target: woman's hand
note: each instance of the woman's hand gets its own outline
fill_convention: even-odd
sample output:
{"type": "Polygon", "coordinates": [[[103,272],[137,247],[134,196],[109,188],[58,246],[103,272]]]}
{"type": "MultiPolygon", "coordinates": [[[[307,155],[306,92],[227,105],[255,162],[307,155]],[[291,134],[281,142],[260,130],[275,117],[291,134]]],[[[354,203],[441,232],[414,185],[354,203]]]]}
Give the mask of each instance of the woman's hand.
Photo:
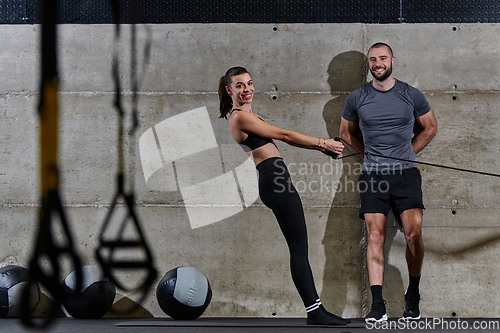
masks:
{"type": "Polygon", "coordinates": [[[335,155],[339,156],[342,152],[344,148],[344,147],[343,143],[339,141],[335,141],[334,139],[329,139],[325,140],[321,140],[322,142],[322,148],[323,146],[322,152],[330,156],[335,155]]]}

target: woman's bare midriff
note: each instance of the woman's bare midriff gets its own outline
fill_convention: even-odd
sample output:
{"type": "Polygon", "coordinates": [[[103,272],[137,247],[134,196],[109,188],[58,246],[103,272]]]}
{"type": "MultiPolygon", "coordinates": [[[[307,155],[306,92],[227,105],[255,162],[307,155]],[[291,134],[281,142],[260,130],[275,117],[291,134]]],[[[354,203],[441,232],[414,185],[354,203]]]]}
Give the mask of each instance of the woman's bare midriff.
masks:
{"type": "Polygon", "coordinates": [[[275,143],[274,142],[270,142],[250,152],[249,155],[253,160],[256,166],[257,165],[268,158],[275,157],[281,157],[280,153],[275,143]]]}

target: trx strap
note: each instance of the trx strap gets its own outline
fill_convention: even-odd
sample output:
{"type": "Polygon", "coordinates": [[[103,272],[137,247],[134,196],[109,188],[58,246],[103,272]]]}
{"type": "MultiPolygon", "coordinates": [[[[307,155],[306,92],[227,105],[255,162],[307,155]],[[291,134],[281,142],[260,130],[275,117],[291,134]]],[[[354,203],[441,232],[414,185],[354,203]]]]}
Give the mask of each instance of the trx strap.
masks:
{"type": "Polygon", "coordinates": [[[335,159],[341,159],[357,155],[365,155],[368,159],[372,156],[376,157],[387,158],[400,161],[405,162],[415,163],[430,166],[444,168],[459,171],[472,173],[490,176],[496,177],[500,177],[500,174],[491,173],[473,170],[454,167],[425,162],[415,161],[387,156],[380,154],[371,153],[367,152],[362,152],[341,138],[337,137],[336,136],[335,141],[340,141],[344,143],[353,149],[358,152],[352,154],[340,157],[336,156],[332,157],[335,159]]]}
{"type": "Polygon", "coordinates": [[[30,278],[28,286],[24,288],[21,304],[21,320],[25,325],[30,326],[47,327],[52,321],[56,313],[60,308],[63,300],[66,296],[61,284],[62,279],[60,264],[62,259],[69,259],[76,272],[76,290],[80,290],[82,282],[81,262],[75,250],[70,230],[62,203],[59,194],[59,174],[57,162],[58,104],[58,85],[56,44],[56,24],[57,0],[42,0],[41,5],[42,12],[41,39],[41,47],[42,51],[41,60],[41,85],[40,100],[38,108],[40,120],[41,174],[41,207],[38,218],[38,233],[33,255],[29,264],[30,278]],[[41,283],[53,298],[46,318],[42,321],[32,322],[30,310],[31,284],[41,283]],[[53,226],[56,216],[59,221],[61,231],[58,236],[54,233],[53,226]]]}
{"type": "MultiPolygon", "coordinates": [[[[157,272],[153,264],[153,258],[145,239],[134,206],[135,201],[133,190],[127,193],[125,187],[124,146],[123,142],[124,130],[124,120],[125,116],[121,101],[121,88],[118,62],[119,56],[117,47],[120,36],[120,0],[113,0],[116,23],[115,36],[115,48],[113,54],[113,74],[115,85],[115,101],[114,105],[118,112],[118,157],[117,190],[112,202],[111,207],[105,219],[99,238],[99,246],[95,253],[98,261],[103,270],[106,277],[120,289],[126,292],[142,292],[135,306],[122,312],[128,313],[134,311],[137,307],[146,297],[149,289],[157,277],[157,272]],[[115,274],[115,270],[142,270],[147,274],[143,282],[134,288],[130,288],[117,278],[115,274]],[[111,221],[120,200],[123,199],[127,213],[116,231],[111,221]],[[145,257],[140,260],[124,259],[122,253],[121,258],[117,258],[117,250],[142,252],[145,257]],[[133,227],[136,234],[135,239],[125,235],[127,225],[133,227]],[[108,233],[113,233],[113,237],[109,237],[108,233]]],[[[131,135],[133,135],[138,125],[136,101],[136,93],[133,93],[133,122],[131,135]]],[[[137,89],[136,77],[134,72],[132,85],[134,90],[137,89]]],[[[135,30],[132,29],[132,46],[135,47],[135,30]]],[[[134,14],[136,1],[132,1],[132,11],[134,14]]],[[[132,57],[132,64],[136,61],[134,51],[132,57]]],[[[131,70],[135,71],[135,63],[131,70]]],[[[135,181],[132,176],[131,182],[135,181]]],[[[136,27],[132,23],[132,28],[136,27]]]]}

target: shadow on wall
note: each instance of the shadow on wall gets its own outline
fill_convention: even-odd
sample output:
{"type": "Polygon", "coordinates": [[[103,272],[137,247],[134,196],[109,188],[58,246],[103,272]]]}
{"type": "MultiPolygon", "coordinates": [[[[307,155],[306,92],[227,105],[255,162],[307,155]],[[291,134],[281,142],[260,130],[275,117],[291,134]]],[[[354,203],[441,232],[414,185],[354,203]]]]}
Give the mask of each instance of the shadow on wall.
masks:
{"type": "MultiPolygon", "coordinates": [[[[362,162],[358,157],[353,156],[342,160],[342,173],[328,218],[323,242],[326,260],[323,279],[323,285],[321,298],[326,308],[337,314],[349,317],[364,315],[369,307],[368,301],[369,289],[367,278],[367,271],[363,268],[365,261],[365,254],[363,244],[363,236],[364,222],[358,217],[359,203],[359,194],[357,190],[357,184],[362,162]]],[[[368,71],[366,57],[363,53],[356,51],[350,51],[336,55],[329,64],[328,71],[328,80],[333,98],[324,105],[323,116],[328,134],[331,138],[339,136],[340,120],[345,101],[349,93],[365,84],[368,71]]],[[[391,282],[391,289],[402,290],[401,273],[394,267],[386,265],[387,282],[391,282]]],[[[388,229],[386,251],[389,251],[394,236],[388,229]]],[[[357,136],[361,141],[361,134],[358,130],[357,136]]],[[[344,155],[351,154],[346,148],[344,155]]]]}

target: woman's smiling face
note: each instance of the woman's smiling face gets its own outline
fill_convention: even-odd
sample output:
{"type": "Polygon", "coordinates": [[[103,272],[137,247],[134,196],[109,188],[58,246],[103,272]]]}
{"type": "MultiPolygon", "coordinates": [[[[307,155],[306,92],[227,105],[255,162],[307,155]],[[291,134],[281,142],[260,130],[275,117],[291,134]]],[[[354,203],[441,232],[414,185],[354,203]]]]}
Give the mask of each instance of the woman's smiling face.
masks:
{"type": "Polygon", "coordinates": [[[226,88],[228,93],[232,98],[234,107],[238,107],[245,104],[250,104],[252,101],[254,92],[254,88],[251,77],[248,73],[237,75],[232,77],[230,86],[226,88]]]}

